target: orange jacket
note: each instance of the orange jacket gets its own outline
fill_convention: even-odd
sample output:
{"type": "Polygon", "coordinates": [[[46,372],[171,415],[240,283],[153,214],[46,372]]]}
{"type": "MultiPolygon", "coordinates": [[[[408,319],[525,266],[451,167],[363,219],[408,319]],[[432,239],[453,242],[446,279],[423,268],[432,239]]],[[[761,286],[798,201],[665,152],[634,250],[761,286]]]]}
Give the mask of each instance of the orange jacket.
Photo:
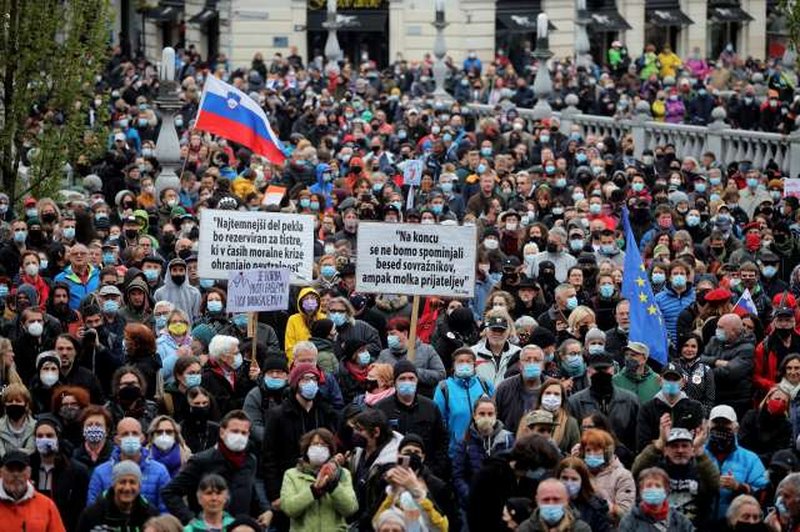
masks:
{"type": "Polygon", "coordinates": [[[13,501],[0,486],[0,523],[3,530],[10,530],[30,532],[65,532],[65,528],[55,503],[48,497],[39,493],[29,484],[28,492],[18,501],[13,501]]]}

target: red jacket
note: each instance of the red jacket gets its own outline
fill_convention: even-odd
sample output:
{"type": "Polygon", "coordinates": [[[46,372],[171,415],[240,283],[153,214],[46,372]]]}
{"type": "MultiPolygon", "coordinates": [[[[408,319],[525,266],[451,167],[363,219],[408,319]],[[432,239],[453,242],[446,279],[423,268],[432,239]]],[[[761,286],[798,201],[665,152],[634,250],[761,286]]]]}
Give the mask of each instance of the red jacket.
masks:
{"type": "Polygon", "coordinates": [[[49,498],[35,491],[31,484],[27,493],[18,501],[13,501],[0,487],[0,520],[3,530],[8,530],[32,532],[65,532],[65,528],[55,503],[49,498]]]}
{"type": "Polygon", "coordinates": [[[765,355],[766,343],[768,336],[757,345],[754,356],[754,370],[753,381],[757,391],[765,394],[777,384],[778,364],[777,357],[775,351],[769,351],[765,355]]]}

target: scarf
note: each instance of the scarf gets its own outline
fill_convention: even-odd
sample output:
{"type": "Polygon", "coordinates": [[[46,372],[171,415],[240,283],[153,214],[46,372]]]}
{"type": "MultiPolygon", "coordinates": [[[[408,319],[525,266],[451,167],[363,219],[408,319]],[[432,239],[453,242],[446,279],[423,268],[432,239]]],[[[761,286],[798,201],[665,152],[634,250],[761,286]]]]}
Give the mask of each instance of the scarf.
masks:
{"type": "Polygon", "coordinates": [[[171,449],[165,452],[153,444],[150,448],[150,457],[156,461],[164,465],[167,469],[171,478],[176,475],[181,466],[181,457],[180,446],[176,443],[171,449]]]}
{"type": "Polygon", "coordinates": [[[369,406],[373,406],[380,401],[395,394],[395,387],[390,387],[385,390],[374,393],[366,392],[365,397],[365,404],[369,406]]]}
{"type": "Polygon", "coordinates": [[[240,469],[243,467],[247,457],[246,451],[236,452],[229,450],[225,445],[223,440],[219,440],[217,447],[225,459],[231,463],[237,468],[240,469]]]}
{"type": "Polygon", "coordinates": [[[664,521],[667,519],[669,510],[669,504],[666,498],[663,503],[659,506],[652,506],[648,504],[643,501],[641,501],[639,505],[640,509],[645,515],[650,517],[656,521],[664,521]]]}
{"type": "Polygon", "coordinates": [[[794,400],[800,390],[800,382],[796,385],[792,385],[786,378],[783,378],[777,386],[780,389],[790,395],[791,400],[794,400]]]}
{"type": "Polygon", "coordinates": [[[366,381],[368,372],[369,370],[369,366],[363,366],[350,360],[345,361],[345,366],[350,375],[354,378],[357,382],[362,383],[366,381]]]}

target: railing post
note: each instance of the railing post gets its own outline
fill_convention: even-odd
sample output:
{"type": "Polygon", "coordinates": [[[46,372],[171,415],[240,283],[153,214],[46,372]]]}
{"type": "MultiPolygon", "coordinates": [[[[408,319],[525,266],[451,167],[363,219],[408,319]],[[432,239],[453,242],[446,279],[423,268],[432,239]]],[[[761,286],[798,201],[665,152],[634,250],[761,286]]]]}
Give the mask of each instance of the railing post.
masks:
{"type": "Polygon", "coordinates": [[[713,109],[711,114],[712,122],[707,127],[707,144],[708,150],[715,154],[718,161],[726,164],[728,163],[723,152],[723,141],[721,132],[729,127],[725,121],[727,114],[723,107],[719,106],[713,109]]]}
{"type": "Polygon", "coordinates": [[[651,119],[650,106],[646,101],[640,101],[636,107],[636,113],[631,122],[631,131],[634,143],[634,155],[637,159],[641,159],[643,151],[647,148],[646,144],[647,140],[646,133],[646,123],[651,119]]]}
{"type": "MultiPolygon", "coordinates": [[[[565,135],[569,136],[572,126],[575,122],[574,117],[582,112],[576,107],[579,102],[577,95],[570,93],[565,98],[566,107],[560,111],[560,132],[565,135]]],[[[585,137],[585,132],[581,130],[581,135],[585,137]]]]}

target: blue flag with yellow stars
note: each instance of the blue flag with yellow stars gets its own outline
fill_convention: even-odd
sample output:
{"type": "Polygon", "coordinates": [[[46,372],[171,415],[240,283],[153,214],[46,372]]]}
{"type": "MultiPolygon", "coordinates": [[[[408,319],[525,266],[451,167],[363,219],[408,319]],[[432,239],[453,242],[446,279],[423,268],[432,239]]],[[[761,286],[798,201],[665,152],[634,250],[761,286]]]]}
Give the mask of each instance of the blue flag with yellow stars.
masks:
{"type": "Polygon", "coordinates": [[[622,218],[625,240],[625,254],[622,287],[622,296],[630,301],[630,319],[629,340],[643,343],[649,347],[650,356],[663,365],[667,363],[668,357],[668,341],[663,319],[660,310],[656,304],[650,282],[636,241],[630,226],[628,209],[623,207],[622,218]]]}

